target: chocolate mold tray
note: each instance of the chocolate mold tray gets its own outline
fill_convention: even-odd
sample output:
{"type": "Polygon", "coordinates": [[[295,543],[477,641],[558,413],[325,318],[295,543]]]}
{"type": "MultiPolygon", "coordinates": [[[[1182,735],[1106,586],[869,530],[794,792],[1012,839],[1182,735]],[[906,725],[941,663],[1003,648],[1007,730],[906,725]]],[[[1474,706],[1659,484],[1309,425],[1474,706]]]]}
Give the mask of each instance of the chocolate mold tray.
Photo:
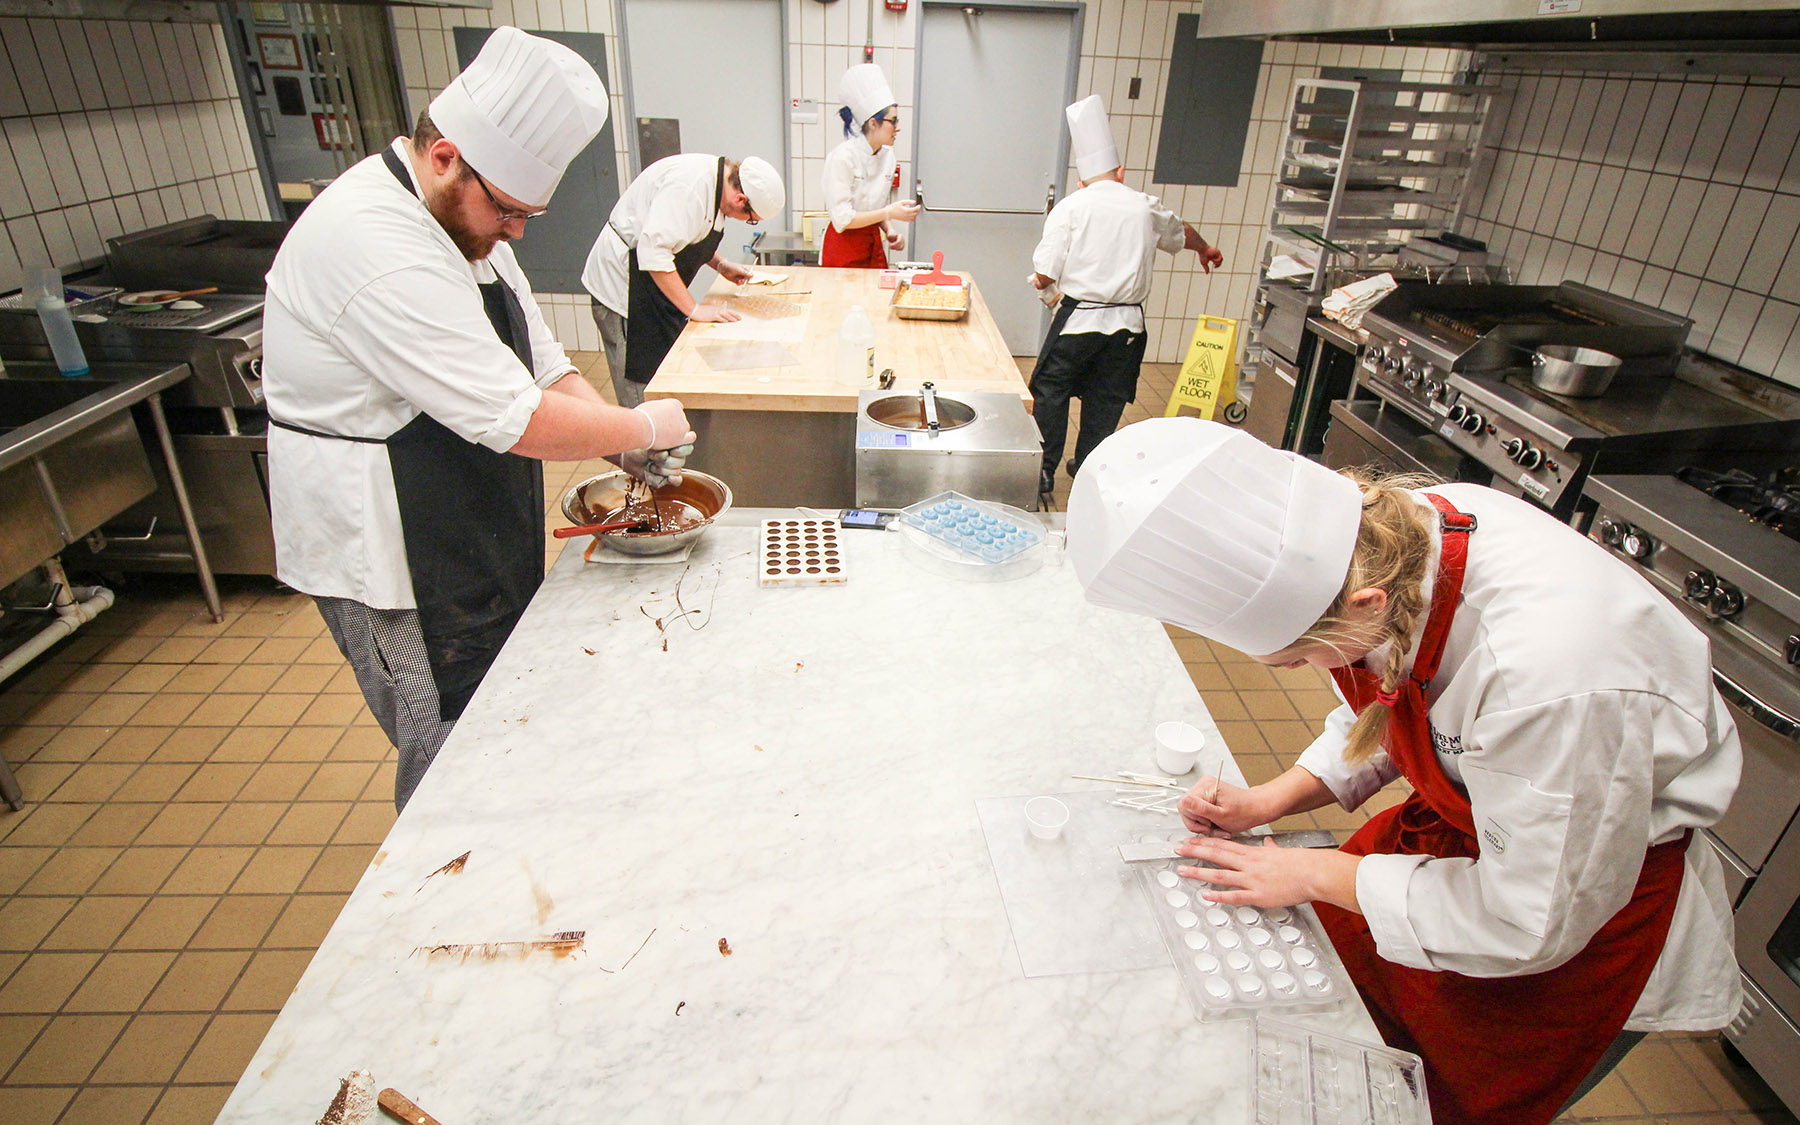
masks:
{"type": "Polygon", "coordinates": [[[964,554],[988,563],[1002,563],[1039,544],[1043,540],[1040,532],[1009,517],[1005,512],[954,491],[947,491],[902,509],[902,521],[964,554]]]}
{"type": "Polygon", "coordinates": [[[1256,1024],[1252,1125],[1429,1125],[1431,1120],[1422,1061],[1417,1055],[1380,1045],[1364,1043],[1318,1032],[1277,1019],[1259,1018],[1256,1024]]]}
{"type": "MultiPolygon", "coordinates": [[[[1199,896],[1212,885],[1178,875],[1177,868],[1194,862],[1182,859],[1134,864],[1136,876],[1198,1017],[1205,1020],[1268,1012],[1304,1012],[1332,1008],[1350,994],[1350,984],[1311,912],[1302,907],[1264,908],[1211,903],[1199,896]]],[[[1185,832],[1167,836],[1144,836],[1140,842],[1186,838],[1185,832]]]]}

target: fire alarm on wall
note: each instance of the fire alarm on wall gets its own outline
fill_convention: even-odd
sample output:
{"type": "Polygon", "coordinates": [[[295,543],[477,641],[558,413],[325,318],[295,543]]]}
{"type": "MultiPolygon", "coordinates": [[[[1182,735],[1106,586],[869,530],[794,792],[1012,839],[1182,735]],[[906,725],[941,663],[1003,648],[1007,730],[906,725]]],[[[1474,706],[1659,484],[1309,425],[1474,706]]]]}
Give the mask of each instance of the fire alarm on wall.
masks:
{"type": "Polygon", "coordinates": [[[904,12],[907,7],[907,0],[885,0],[885,6],[887,10],[898,12],[904,12]]]}

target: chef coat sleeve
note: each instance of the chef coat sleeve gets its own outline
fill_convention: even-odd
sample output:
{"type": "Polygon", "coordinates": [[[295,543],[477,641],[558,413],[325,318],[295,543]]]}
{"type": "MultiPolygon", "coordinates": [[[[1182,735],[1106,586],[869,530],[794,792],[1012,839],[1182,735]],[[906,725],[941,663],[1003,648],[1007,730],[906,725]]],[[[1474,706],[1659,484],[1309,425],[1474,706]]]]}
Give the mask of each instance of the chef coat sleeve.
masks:
{"type": "Polygon", "coordinates": [[[1046,218],[1042,237],[1033,254],[1033,268],[1036,273],[1055,279],[1060,279],[1068,257],[1071,239],[1072,211],[1066,206],[1072,195],[1057,203],[1046,218]]]}
{"type": "MultiPolygon", "coordinates": [[[[543,392],[512,351],[496,336],[477,291],[447,268],[419,264],[383,275],[354,295],[330,330],[331,344],[374,379],[466,440],[503,452],[512,448],[523,434],[543,392]]],[[[531,302],[527,292],[520,304],[531,302]]]]}
{"type": "Polygon", "coordinates": [[[1355,891],[1381,955],[1400,964],[1487,978],[1543,972],[1570,960],[1630,898],[1650,840],[1656,768],[1676,769],[1709,744],[1706,724],[1653,692],[1607,690],[1479,716],[1464,733],[1459,768],[1470,799],[1480,853],[1476,860],[1413,856],[1366,856],[1359,865],[1355,891]]]}
{"type": "Polygon", "coordinates": [[[831,223],[841,233],[857,213],[852,196],[853,186],[853,171],[849,161],[840,159],[835,151],[825,159],[822,180],[823,196],[831,223]]]}
{"type": "Polygon", "coordinates": [[[1355,767],[1345,761],[1344,756],[1355,715],[1346,702],[1340,705],[1326,717],[1324,731],[1299,757],[1296,763],[1324,783],[1341,806],[1348,810],[1359,808],[1369,797],[1400,775],[1384,751],[1379,751],[1355,767]]]}
{"type": "Polygon", "coordinates": [[[697,240],[704,218],[695,214],[689,192],[674,185],[666,187],[656,195],[646,213],[635,244],[638,268],[651,272],[666,272],[675,270],[674,253],[697,240]]]}
{"type": "Polygon", "coordinates": [[[1151,213],[1157,248],[1168,254],[1175,255],[1185,249],[1186,241],[1184,222],[1181,217],[1160,204],[1156,197],[1151,197],[1151,213]]]}

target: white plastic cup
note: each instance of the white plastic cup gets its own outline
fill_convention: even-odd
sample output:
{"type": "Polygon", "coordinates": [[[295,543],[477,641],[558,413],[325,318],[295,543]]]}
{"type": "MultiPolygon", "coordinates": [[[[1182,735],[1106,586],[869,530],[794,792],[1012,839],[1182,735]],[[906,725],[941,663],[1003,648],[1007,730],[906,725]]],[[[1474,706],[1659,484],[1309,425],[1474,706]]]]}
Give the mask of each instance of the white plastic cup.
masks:
{"type": "Polygon", "coordinates": [[[1203,731],[1187,722],[1176,720],[1160,723],[1155,730],[1155,761],[1160,770],[1166,774],[1176,776],[1191,772],[1206,741],[1203,731]]]}
{"type": "Polygon", "coordinates": [[[1030,799],[1025,803],[1024,811],[1031,832],[1034,837],[1045,840],[1058,838],[1069,819],[1069,810],[1063,802],[1052,797],[1038,796],[1030,799]]]}

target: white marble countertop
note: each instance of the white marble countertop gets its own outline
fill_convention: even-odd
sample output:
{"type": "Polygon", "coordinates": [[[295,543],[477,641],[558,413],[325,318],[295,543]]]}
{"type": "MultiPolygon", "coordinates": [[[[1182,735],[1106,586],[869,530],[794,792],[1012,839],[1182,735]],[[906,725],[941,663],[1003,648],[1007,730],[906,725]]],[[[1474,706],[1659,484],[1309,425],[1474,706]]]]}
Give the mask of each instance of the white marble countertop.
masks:
{"type": "MultiPolygon", "coordinates": [[[[1245,1121],[1251,1025],[1196,1021],[1172,969],[1024,978],[974,805],[981,798],[1092,788],[1067,775],[1151,768],[1152,728],[1172,717],[1218,732],[1160,625],[1087,605],[1066,565],[1000,584],[956,581],[918,567],[896,533],[841,532],[851,578],[836,588],[760,589],[754,576],[757,512],[732,512],[702,538],[686,565],[599,567],[567,548],[441,754],[372,863],[228,1101],[220,1122],[316,1122],[349,1070],[365,1068],[449,1125],[558,1120],[1245,1121]],[[584,930],[581,950],[464,958],[423,951],[437,944],[535,941],[584,930]],[[675,619],[678,595],[703,628],[675,619]],[[460,873],[431,874],[468,852],[460,873]]],[[[1374,1038],[1355,1000],[1310,1022],[1339,1033],[1374,1038]]]]}

